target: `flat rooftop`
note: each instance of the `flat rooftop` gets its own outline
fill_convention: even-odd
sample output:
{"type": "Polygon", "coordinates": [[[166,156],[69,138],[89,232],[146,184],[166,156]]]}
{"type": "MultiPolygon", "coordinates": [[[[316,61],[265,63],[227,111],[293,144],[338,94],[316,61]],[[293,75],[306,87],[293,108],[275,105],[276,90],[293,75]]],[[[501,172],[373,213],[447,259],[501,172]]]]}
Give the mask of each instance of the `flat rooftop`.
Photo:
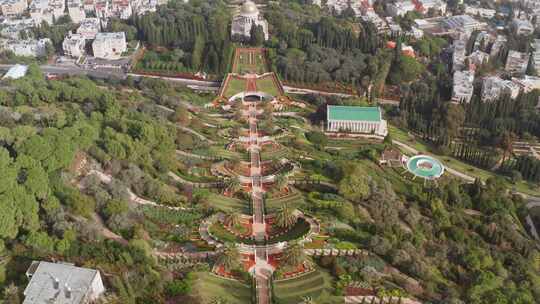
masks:
{"type": "Polygon", "coordinates": [[[47,303],[62,304],[79,304],[88,292],[92,283],[98,272],[97,270],[78,267],[68,264],[44,262],[45,261],[36,262],[32,263],[27,274],[31,275],[31,279],[24,292],[25,298],[23,304],[43,304],[47,303]],[[67,287],[71,292],[66,293],[67,287]]]}
{"type": "Polygon", "coordinates": [[[342,106],[329,105],[327,108],[327,114],[328,120],[356,121],[360,121],[381,122],[382,118],[381,112],[379,107],[371,107],[349,106],[342,106]]]}

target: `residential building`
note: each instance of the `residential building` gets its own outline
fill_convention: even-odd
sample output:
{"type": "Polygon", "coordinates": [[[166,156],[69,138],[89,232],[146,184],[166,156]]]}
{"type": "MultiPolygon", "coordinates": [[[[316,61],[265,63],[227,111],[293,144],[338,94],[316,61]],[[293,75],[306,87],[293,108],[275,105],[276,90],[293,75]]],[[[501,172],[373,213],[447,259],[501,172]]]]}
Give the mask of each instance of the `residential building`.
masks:
{"type": "Polygon", "coordinates": [[[532,34],[534,31],[534,27],[530,21],[523,19],[517,19],[517,18],[513,20],[512,25],[513,32],[517,35],[523,35],[527,36],[532,34]]]}
{"type": "Polygon", "coordinates": [[[462,39],[458,39],[460,40],[454,40],[453,44],[452,63],[452,70],[455,71],[461,70],[465,68],[466,51],[466,47],[467,41],[462,39]]]}
{"type": "Polygon", "coordinates": [[[79,23],[86,18],[86,14],[82,4],[81,0],[67,0],[68,13],[71,19],[74,23],[79,23]]]}
{"type": "Polygon", "coordinates": [[[37,40],[35,39],[20,40],[22,39],[0,39],[0,49],[8,50],[19,56],[35,57],[44,56],[47,54],[47,43],[51,43],[50,39],[46,38],[37,40]]]}
{"type": "Polygon", "coordinates": [[[378,33],[383,33],[387,31],[389,29],[386,21],[378,15],[373,11],[367,11],[367,12],[361,15],[360,18],[366,22],[370,22],[376,26],[378,33]]]}
{"type": "Polygon", "coordinates": [[[54,19],[52,11],[49,7],[49,0],[35,0],[31,2],[28,10],[31,18],[36,25],[40,25],[43,21],[51,25],[54,19]]]}
{"type": "Polygon", "coordinates": [[[469,64],[469,68],[471,68],[475,69],[489,62],[490,57],[488,53],[483,52],[479,50],[477,50],[470,54],[467,58],[468,64],[469,64]]]}
{"type": "Polygon", "coordinates": [[[262,27],[264,34],[265,41],[269,38],[268,33],[268,26],[267,22],[260,13],[254,2],[248,0],[242,5],[238,14],[233,17],[231,29],[231,36],[238,36],[248,38],[251,36],[251,29],[253,25],[262,27]]]}
{"type": "Polygon", "coordinates": [[[78,58],[83,55],[84,55],[85,51],[85,43],[86,41],[84,37],[80,34],[75,34],[70,32],[65,38],[62,45],[64,53],[67,56],[78,58]]]}
{"type": "Polygon", "coordinates": [[[478,21],[472,17],[468,15],[457,15],[446,18],[442,21],[442,26],[449,31],[463,31],[469,33],[476,30],[481,30],[485,28],[486,24],[478,21]]]}
{"type": "Polygon", "coordinates": [[[28,7],[28,2],[25,0],[2,0],[0,3],[0,8],[3,16],[11,17],[16,16],[22,15],[28,7]]]}
{"type": "Polygon", "coordinates": [[[489,19],[493,18],[496,14],[496,10],[467,5],[465,5],[465,14],[479,17],[489,19]]]}
{"type": "Polygon", "coordinates": [[[135,11],[137,15],[143,15],[147,13],[148,12],[154,12],[157,10],[158,2],[157,0],[143,0],[139,6],[135,11]]]}
{"type": "Polygon", "coordinates": [[[540,39],[535,39],[533,45],[534,52],[532,53],[533,59],[534,68],[537,73],[539,73],[540,71],[540,39]]]}
{"type": "Polygon", "coordinates": [[[505,67],[505,71],[509,72],[512,75],[524,75],[526,71],[529,60],[529,54],[516,51],[512,50],[511,49],[508,53],[508,54],[505,67]]]}
{"type": "Polygon", "coordinates": [[[473,51],[477,51],[477,50],[485,52],[491,44],[495,41],[496,37],[486,31],[482,31],[477,34],[473,47],[473,51]]]}
{"type": "Polygon", "coordinates": [[[112,0],[111,11],[112,14],[117,17],[125,20],[131,17],[133,10],[131,4],[129,0],[112,0]]]}
{"type": "Polygon", "coordinates": [[[415,0],[414,2],[416,6],[416,10],[421,13],[425,14],[431,11],[437,12],[437,14],[444,15],[445,14],[447,9],[447,5],[445,1],[439,0],[415,0]]]}
{"type": "Polygon", "coordinates": [[[364,133],[373,134],[381,136],[385,136],[388,134],[387,123],[382,117],[381,111],[379,107],[339,106],[327,105],[327,131],[332,132],[342,132],[340,131],[355,133],[364,133]]]}
{"type": "Polygon", "coordinates": [[[104,0],[95,0],[94,8],[95,12],[97,18],[102,19],[106,19],[112,16],[111,8],[108,1],[104,0]]]}
{"type": "Polygon", "coordinates": [[[92,44],[93,53],[96,58],[106,59],[111,60],[115,60],[120,58],[122,54],[127,50],[126,38],[124,32],[114,32],[110,33],[98,33],[95,38],[92,44]]]}
{"type": "Polygon", "coordinates": [[[506,45],[507,41],[507,40],[506,36],[502,35],[498,35],[492,45],[490,51],[490,56],[493,57],[498,56],[503,47],[506,45]]]}
{"type": "Polygon", "coordinates": [[[52,13],[54,19],[56,20],[61,17],[65,15],[65,12],[66,4],[64,0],[49,0],[48,3],[48,8],[52,13]]]}
{"type": "Polygon", "coordinates": [[[515,99],[519,94],[520,90],[520,86],[513,82],[508,80],[504,80],[498,77],[492,76],[483,79],[481,97],[482,101],[493,101],[497,99],[504,94],[508,95],[510,98],[515,99]]]}
{"type": "Polygon", "coordinates": [[[76,31],[77,34],[81,34],[85,39],[93,40],[100,31],[101,27],[100,24],[100,20],[97,18],[85,18],[85,19],[81,21],[79,26],[76,31]]]}
{"type": "Polygon", "coordinates": [[[6,38],[15,39],[20,39],[22,31],[30,32],[33,27],[37,26],[35,20],[31,18],[26,18],[24,19],[5,19],[0,25],[1,30],[0,31],[1,36],[6,38]]]}
{"type": "Polygon", "coordinates": [[[473,95],[474,89],[473,83],[474,81],[474,71],[456,71],[453,76],[453,81],[452,100],[453,102],[462,103],[469,103],[473,95]]]}
{"type": "Polygon", "coordinates": [[[393,17],[398,16],[402,16],[406,15],[408,12],[416,11],[417,6],[414,2],[410,0],[406,0],[402,1],[399,0],[394,3],[387,3],[386,6],[386,11],[389,15],[393,17]]]}
{"type": "Polygon", "coordinates": [[[96,302],[105,291],[99,270],[77,267],[71,264],[57,263],[53,263],[41,261],[33,261],[26,273],[30,281],[23,293],[25,298],[22,304],[39,304],[50,303],[73,304],[86,304],[96,302]]]}

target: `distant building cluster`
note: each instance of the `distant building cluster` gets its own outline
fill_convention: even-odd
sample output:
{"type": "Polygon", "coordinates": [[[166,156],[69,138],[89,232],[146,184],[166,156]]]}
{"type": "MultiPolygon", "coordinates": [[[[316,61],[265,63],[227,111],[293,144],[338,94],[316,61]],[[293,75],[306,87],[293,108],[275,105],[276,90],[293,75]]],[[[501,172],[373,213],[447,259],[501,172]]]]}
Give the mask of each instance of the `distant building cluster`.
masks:
{"type": "MultiPolygon", "coordinates": [[[[0,47],[4,50],[14,51],[16,55],[36,57],[44,54],[43,43],[51,41],[31,39],[31,28],[39,27],[44,23],[52,25],[60,19],[68,16],[72,22],[79,25],[74,33],[68,33],[62,45],[63,50],[66,56],[77,58],[86,54],[89,47],[98,34],[107,24],[110,18],[128,19],[135,14],[139,15],[156,11],[158,4],[165,4],[167,0],[29,0],[0,0],[0,12],[2,16],[0,20],[0,47]]],[[[104,35],[102,40],[95,44],[98,53],[95,57],[103,59],[117,59],[121,53],[126,51],[125,45],[127,41],[119,42],[117,38],[122,36],[116,33],[109,35],[104,35]],[[107,45],[114,45],[109,51],[104,51],[107,45]]]]}

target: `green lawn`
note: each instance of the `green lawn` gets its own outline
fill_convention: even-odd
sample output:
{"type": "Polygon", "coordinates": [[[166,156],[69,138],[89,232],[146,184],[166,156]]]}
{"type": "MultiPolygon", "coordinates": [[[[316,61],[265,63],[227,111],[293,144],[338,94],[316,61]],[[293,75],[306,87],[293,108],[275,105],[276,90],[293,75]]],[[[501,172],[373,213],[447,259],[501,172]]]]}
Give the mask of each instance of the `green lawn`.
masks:
{"type": "Polygon", "coordinates": [[[285,203],[289,204],[289,206],[294,207],[298,207],[298,206],[303,204],[304,200],[302,195],[299,191],[295,190],[294,190],[288,195],[283,197],[277,198],[270,198],[266,200],[265,199],[265,204],[266,208],[270,213],[275,211],[285,203]]]}
{"type": "Polygon", "coordinates": [[[322,270],[317,270],[313,272],[294,279],[278,281],[274,282],[274,293],[276,298],[280,304],[296,304],[302,302],[304,297],[311,297],[318,303],[323,303],[327,304],[334,303],[343,303],[343,297],[330,296],[333,289],[333,279],[329,274],[322,270]]]}
{"type": "Polygon", "coordinates": [[[239,79],[234,77],[230,77],[226,87],[223,94],[226,97],[231,97],[236,94],[246,90],[246,81],[243,79],[239,79]]]}
{"type": "Polygon", "coordinates": [[[214,193],[212,193],[208,198],[210,205],[215,208],[226,213],[240,212],[245,213],[249,213],[249,202],[238,199],[225,196],[214,193]]]}
{"type": "Polygon", "coordinates": [[[241,304],[246,303],[246,304],[251,303],[251,287],[243,284],[239,282],[220,278],[209,273],[203,272],[197,272],[196,275],[197,278],[193,287],[193,292],[197,297],[201,299],[201,303],[204,304],[216,303],[215,300],[220,298],[224,300],[228,303],[237,303],[241,304]]]}
{"type": "Polygon", "coordinates": [[[237,60],[236,69],[232,72],[235,73],[242,74],[246,73],[250,73],[263,74],[267,71],[266,66],[264,60],[264,54],[257,52],[246,51],[248,52],[241,52],[237,60]],[[250,65],[249,56],[250,58],[250,53],[254,53],[253,57],[256,61],[250,65]]]}
{"type": "Polygon", "coordinates": [[[273,96],[279,96],[280,94],[279,90],[274,82],[272,77],[268,77],[261,78],[256,80],[257,90],[260,91],[265,92],[272,95],[273,96]]]}

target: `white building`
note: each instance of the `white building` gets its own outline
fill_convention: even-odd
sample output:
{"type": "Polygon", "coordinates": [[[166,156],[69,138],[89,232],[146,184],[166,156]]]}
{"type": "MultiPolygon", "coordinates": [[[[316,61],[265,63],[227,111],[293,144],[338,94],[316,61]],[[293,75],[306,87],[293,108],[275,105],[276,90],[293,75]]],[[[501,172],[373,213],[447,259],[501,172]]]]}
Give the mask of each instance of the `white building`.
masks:
{"type": "Polygon", "coordinates": [[[23,77],[26,75],[28,68],[28,67],[29,66],[25,65],[16,64],[8,70],[8,72],[1,78],[4,79],[18,79],[23,77]]]}
{"type": "Polygon", "coordinates": [[[27,33],[31,31],[32,27],[37,26],[36,22],[31,18],[25,18],[23,19],[5,19],[0,25],[1,30],[0,31],[1,36],[12,39],[21,39],[21,32],[25,31],[27,33]]]}
{"type": "Polygon", "coordinates": [[[386,10],[389,15],[394,17],[397,16],[403,16],[407,14],[409,12],[415,11],[416,10],[416,6],[414,2],[409,0],[401,1],[400,2],[399,0],[394,3],[388,3],[386,6],[386,10]]]}
{"type": "Polygon", "coordinates": [[[53,23],[54,18],[52,9],[49,9],[49,0],[35,0],[31,2],[28,10],[31,17],[34,21],[36,25],[40,25],[43,21],[50,25],[53,23]]]}
{"type": "Polygon", "coordinates": [[[418,4],[416,10],[423,14],[427,13],[431,10],[436,12],[441,15],[445,14],[447,9],[447,5],[445,1],[437,0],[416,0],[418,4]]]}
{"type": "Polygon", "coordinates": [[[10,17],[21,15],[23,14],[28,7],[28,2],[25,0],[2,0],[0,3],[0,7],[2,14],[2,15],[10,17]]]}
{"type": "Polygon", "coordinates": [[[461,70],[465,68],[466,50],[466,46],[467,42],[465,40],[459,39],[460,40],[455,40],[453,43],[452,64],[452,70],[455,71],[461,70]]]}
{"type": "Polygon", "coordinates": [[[442,26],[449,31],[457,31],[470,33],[476,30],[480,30],[484,29],[487,25],[486,23],[480,22],[468,15],[458,15],[452,16],[447,18],[442,21],[442,26]]]}
{"type": "Polygon", "coordinates": [[[76,304],[83,304],[92,303],[98,300],[105,291],[99,270],[77,267],[69,264],[33,261],[26,273],[27,277],[31,280],[24,291],[24,300],[23,304],[43,304],[47,303],[76,304]]]}
{"type": "Polygon", "coordinates": [[[465,5],[465,12],[467,15],[478,16],[482,18],[490,19],[494,17],[495,17],[496,13],[496,11],[497,10],[478,7],[467,5],[465,5]]]}
{"type": "Polygon", "coordinates": [[[39,40],[31,39],[24,40],[18,39],[19,40],[1,39],[0,42],[0,46],[2,49],[10,51],[19,56],[35,57],[44,56],[47,54],[47,43],[51,43],[50,39],[44,38],[39,40]]]}
{"type": "Polygon", "coordinates": [[[380,108],[376,107],[341,106],[327,105],[327,131],[332,132],[343,132],[362,133],[373,134],[382,136],[386,136],[388,133],[386,120],[383,120],[380,108]]]}
{"type": "Polygon", "coordinates": [[[111,13],[115,16],[121,19],[128,19],[130,18],[133,12],[132,6],[130,1],[128,0],[112,0],[112,2],[111,13]]]}
{"type": "Polygon", "coordinates": [[[104,59],[113,60],[119,59],[123,53],[127,50],[126,38],[124,32],[114,32],[110,33],[98,33],[95,39],[92,44],[93,53],[96,58],[100,58],[104,59]]]}
{"type": "Polygon", "coordinates": [[[513,75],[524,75],[526,71],[529,60],[529,54],[516,51],[512,50],[511,49],[508,53],[508,54],[505,67],[505,71],[506,71],[513,75]]]}
{"type": "Polygon", "coordinates": [[[497,99],[504,94],[509,95],[513,100],[519,95],[520,89],[519,85],[511,81],[502,79],[497,77],[491,76],[483,79],[481,97],[482,101],[493,101],[497,99]]]}
{"type": "Polygon", "coordinates": [[[71,19],[74,23],[78,23],[82,21],[82,20],[86,18],[86,14],[82,4],[81,0],[67,0],[68,13],[71,19]]]}
{"type": "Polygon", "coordinates": [[[235,15],[232,22],[231,33],[232,36],[251,37],[251,29],[253,25],[257,26],[261,26],[264,33],[265,40],[269,39],[268,38],[268,26],[267,22],[260,13],[258,9],[253,1],[247,0],[241,7],[239,13],[235,15]]]}
{"type": "Polygon", "coordinates": [[[64,38],[62,46],[64,53],[67,56],[78,58],[83,55],[84,55],[85,51],[85,38],[80,34],[76,34],[70,33],[64,38]]]}
{"type": "Polygon", "coordinates": [[[77,34],[81,34],[85,39],[93,40],[100,31],[101,27],[100,24],[100,20],[97,18],[85,18],[85,19],[81,21],[79,26],[76,31],[77,34]]]}
{"type": "Polygon", "coordinates": [[[532,34],[534,31],[534,27],[530,21],[522,19],[517,19],[517,18],[513,20],[512,25],[513,32],[518,35],[523,35],[527,36],[532,34]]]}
{"type": "Polygon", "coordinates": [[[467,57],[469,65],[473,65],[475,69],[476,68],[488,63],[490,58],[489,54],[478,50],[472,53],[467,57]]]}
{"type": "Polygon", "coordinates": [[[473,95],[474,87],[473,88],[474,76],[474,71],[456,71],[453,76],[452,102],[462,103],[460,102],[469,103],[473,95]]]}

